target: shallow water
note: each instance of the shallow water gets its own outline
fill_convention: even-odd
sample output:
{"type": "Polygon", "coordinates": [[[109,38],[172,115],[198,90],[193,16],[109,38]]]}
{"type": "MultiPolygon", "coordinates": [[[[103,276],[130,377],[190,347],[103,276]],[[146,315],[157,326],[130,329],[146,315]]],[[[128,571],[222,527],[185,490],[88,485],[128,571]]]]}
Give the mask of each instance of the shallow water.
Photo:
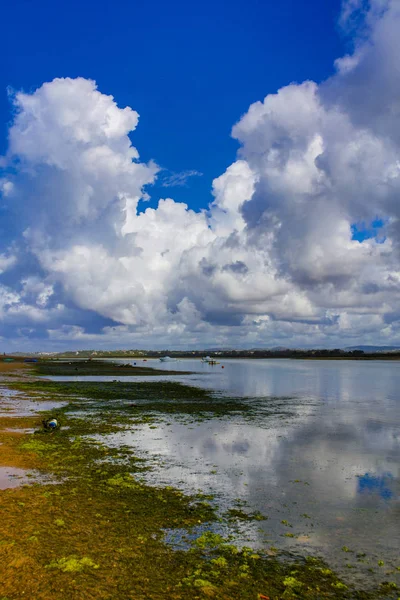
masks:
{"type": "Polygon", "coordinates": [[[42,411],[47,411],[65,406],[68,403],[64,401],[44,400],[36,400],[18,391],[10,389],[0,386],[0,396],[1,402],[0,417],[21,416],[32,416],[42,411]]]}
{"type": "MultiPolygon", "coordinates": [[[[389,361],[238,360],[224,360],[213,366],[190,360],[165,363],[149,360],[143,364],[169,370],[196,370],[195,374],[188,376],[169,376],[168,380],[183,381],[228,395],[241,396],[260,406],[259,417],[255,423],[236,416],[190,424],[168,417],[154,429],[146,425],[108,438],[110,444],[130,444],[140,454],[153,458],[154,470],[145,477],[148,481],[175,485],[190,492],[217,493],[221,507],[230,507],[239,499],[246,504],[244,510],[257,510],[268,516],[268,520],[249,524],[248,533],[252,544],[263,547],[269,546],[322,556],[350,580],[357,580],[365,586],[379,580],[398,581],[400,527],[400,403],[399,398],[400,364],[389,361]]],[[[121,381],[138,380],[133,377],[124,377],[121,381]]],[[[84,379],[112,380],[116,377],[84,379]]]]}
{"type": "Polygon", "coordinates": [[[14,467],[0,467],[0,490],[18,487],[22,485],[38,483],[54,483],[53,481],[36,471],[27,471],[27,470],[14,467]]]}

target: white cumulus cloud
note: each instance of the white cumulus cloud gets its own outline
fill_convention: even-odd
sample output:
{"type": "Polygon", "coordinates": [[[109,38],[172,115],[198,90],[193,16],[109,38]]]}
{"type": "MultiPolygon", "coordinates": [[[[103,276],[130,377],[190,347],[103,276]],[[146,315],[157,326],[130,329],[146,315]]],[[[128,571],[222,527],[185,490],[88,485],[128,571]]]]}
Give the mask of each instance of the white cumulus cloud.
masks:
{"type": "Polygon", "coordinates": [[[319,86],[311,81],[289,85],[251,105],[231,131],[240,146],[236,160],[212,184],[214,201],[200,213],[170,198],[160,199],[157,207],[138,214],[137,203],[149,193],[159,170],[155,163],[143,164],[129,137],[138,125],[138,114],[130,108],[120,108],[113,97],[102,94],[91,80],[62,78],[44,84],[32,93],[14,93],[15,118],[9,132],[9,148],[4,161],[6,173],[0,181],[4,204],[18,216],[19,229],[14,240],[18,261],[6,253],[0,256],[0,268],[8,273],[1,290],[1,309],[7,335],[25,335],[15,316],[19,313],[30,338],[40,322],[40,335],[51,346],[57,343],[104,344],[137,346],[264,345],[343,345],[351,342],[400,343],[399,199],[400,195],[400,72],[398,68],[400,13],[398,0],[371,2],[368,10],[362,2],[350,0],[343,7],[342,25],[358,26],[353,52],[336,61],[337,73],[319,86]],[[383,234],[360,242],[353,238],[353,224],[369,224],[381,218],[383,234]]]}

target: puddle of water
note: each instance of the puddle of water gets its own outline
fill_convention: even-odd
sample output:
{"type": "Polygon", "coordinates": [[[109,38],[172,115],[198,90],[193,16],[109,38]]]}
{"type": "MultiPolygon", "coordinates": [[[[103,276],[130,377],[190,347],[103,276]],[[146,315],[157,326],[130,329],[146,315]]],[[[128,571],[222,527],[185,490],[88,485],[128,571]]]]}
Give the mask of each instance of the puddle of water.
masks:
{"type": "Polygon", "coordinates": [[[18,391],[5,388],[0,388],[0,396],[1,402],[0,413],[0,417],[19,416],[32,416],[42,411],[46,411],[64,407],[68,402],[63,401],[45,400],[37,400],[28,397],[22,394],[18,391]]]}
{"type": "Polygon", "coordinates": [[[25,484],[42,483],[50,483],[50,481],[43,475],[35,471],[28,471],[23,469],[11,467],[0,467],[0,490],[18,487],[25,484]]]}
{"type": "Polygon", "coordinates": [[[7,432],[29,434],[34,433],[35,429],[33,428],[6,428],[1,431],[7,432]]]}

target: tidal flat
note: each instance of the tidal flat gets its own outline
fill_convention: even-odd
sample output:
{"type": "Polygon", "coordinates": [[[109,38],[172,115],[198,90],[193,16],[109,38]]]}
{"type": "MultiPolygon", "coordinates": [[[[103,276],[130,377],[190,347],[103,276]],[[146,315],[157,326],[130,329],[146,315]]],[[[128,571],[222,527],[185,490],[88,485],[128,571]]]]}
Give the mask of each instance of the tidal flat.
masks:
{"type": "Polygon", "coordinates": [[[120,377],[131,376],[137,376],[172,375],[182,374],[182,371],[169,371],[161,370],[144,366],[142,361],[116,362],[98,360],[87,359],[89,360],[42,360],[35,365],[35,370],[38,375],[51,376],[97,376],[95,375],[120,377]]]}
{"type": "MultiPolygon", "coordinates": [[[[147,481],[155,467],[154,462],[137,453],[132,443],[109,443],[110,438],[128,433],[134,436],[145,430],[156,433],[158,429],[171,425],[175,419],[187,429],[238,419],[251,424],[260,418],[261,402],[216,394],[201,388],[172,381],[130,381],[118,382],[52,381],[37,378],[33,369],[29,372],[16,364],[11,377],[1,383],[4,389],[12,390],[19,403],[36,401],[39,409],[35,415],[19,416],[18,412],[0,419],[0,466],[24,469],[25,473],[41,473],[52,479],[49,483],[36,482],[0,491],[3,520],[0,529],[0,599],[39,598],[125,600],[156,598],[278,599],[283,598],[389,598],[398,598],[395,568],[378,585],[356,585],[335,573],[329,564],[314,556],[280,550],[273,545],[256,548],[235,543],[235,526],[243,523],[268,524],[268,515],[237,502],[220,510],[218,498],[198,491],[191,494],[175,485],[159,485],[147,481]],[[55,416],[61,424],[60,430],[48,434],[41,425],[41,420],[55,416]],[[169,541],[175,534],[187,541],[180,546],[169,541]],[[40,410],[41,401],[47,409],[49,401],[55,403],[52,410],[40,410]],[[21,428],[34,428],[34,433],[21,432],[21,428]]],[[[287,420],[294,415],[293,403],[279,399],[281,418],[287,420]]],[[[295,535],[283,507],[281,524],[286,533],[295,535]]],[[[350,538],[344,555],[354,555],[350,538]]],[[[44,373],[40,364],[36,372],[44,373]]]]}

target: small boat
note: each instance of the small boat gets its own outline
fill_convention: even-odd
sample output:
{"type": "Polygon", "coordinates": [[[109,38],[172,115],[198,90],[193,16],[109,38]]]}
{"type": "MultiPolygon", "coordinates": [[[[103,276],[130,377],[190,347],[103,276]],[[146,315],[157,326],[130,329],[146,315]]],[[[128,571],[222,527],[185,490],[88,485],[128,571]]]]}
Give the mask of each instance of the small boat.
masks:
{"type": "Polygon", "coordinates": [[[209,356],[208,356],[201,358],[202,362],[209,364],[214,365],[216,364],[219,364],[219,362],[209,356]]]}
{"type": "Polygon", "coordinates": [[[163,362],[174,362],[177,360],[174,358],[172,358],[168,356],[163,356],[165,357],[160,357],[160,361],[163,362]]]}

